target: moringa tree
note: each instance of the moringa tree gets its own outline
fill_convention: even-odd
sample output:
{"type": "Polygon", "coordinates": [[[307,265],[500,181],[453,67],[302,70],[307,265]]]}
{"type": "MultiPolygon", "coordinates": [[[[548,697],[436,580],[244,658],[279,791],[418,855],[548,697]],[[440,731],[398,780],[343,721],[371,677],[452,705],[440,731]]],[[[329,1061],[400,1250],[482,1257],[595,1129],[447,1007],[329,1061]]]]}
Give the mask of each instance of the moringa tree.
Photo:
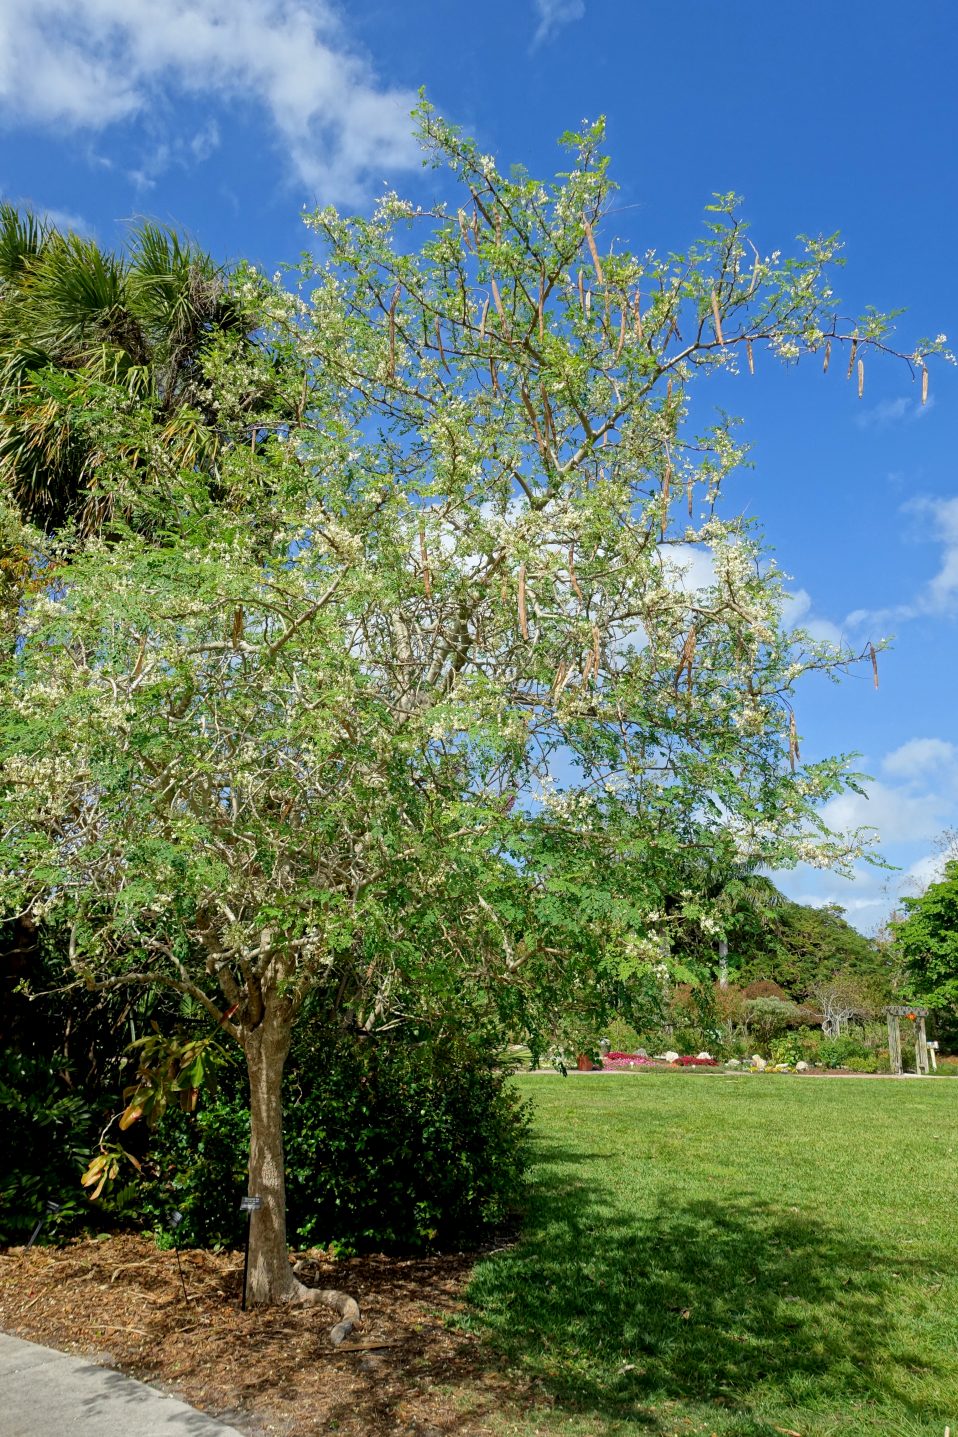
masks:
{"type": "Polygon", "coordinates": [[[249,377],[227,363],[208,370],[205,402],[230,440],[217,454],[217,493],[107,386],[91,390],[81,408],[131,527],[59,559],[55,580],[24,603],[17,648],[3,672],[0,869],[6,910],[62,917],[78,983],[167,983],[197,1000],[245,1052],[251,1095],[250,1189],[265,1199],[252,1224],[252,1297],[261,1303],[299,1298],[285,1245],[281,1079],[292,1028],[305,1002],[366,1032],[459,1005],[528,1012],[539,988],[573,1005],[590,991],[595,963],[657,964],[674,857],[721,841],[760,861],[842,863],[858,850],[857,838],[829,835],[815,807],[844,786],[844,760],[801,764],[791,694],[804,671],[841,668],[853,658],[782,627],[782,581],[741,521],[723,516],[720,485],[741,457],[727,424],[696,434],[687,423],[687,393],[693,381],[770,351],[785,361],[846,345],[853,372],[888,339],[880,316],[842,325],[827,278],[835,243],[816,240],[789,263],[755,254],[729,200],[712,209],[706,239],[683,256],[612,254],[602,235],[611,192],[600,126],[568,138],[572,172],[550,185],[507,177],[425,107],[420,119],[427,156],[452,167],[460,204],[426,213],[390,195],[367,220],[321,211],[311,222],[327,253],[292,295],[249,270],[236,276],[234,302],[272,316],[268,356],[283,402],[249,418],[249,377]],[[713,578],[694,588],[684,570],[697,549],[707,553],[713,578]]]}

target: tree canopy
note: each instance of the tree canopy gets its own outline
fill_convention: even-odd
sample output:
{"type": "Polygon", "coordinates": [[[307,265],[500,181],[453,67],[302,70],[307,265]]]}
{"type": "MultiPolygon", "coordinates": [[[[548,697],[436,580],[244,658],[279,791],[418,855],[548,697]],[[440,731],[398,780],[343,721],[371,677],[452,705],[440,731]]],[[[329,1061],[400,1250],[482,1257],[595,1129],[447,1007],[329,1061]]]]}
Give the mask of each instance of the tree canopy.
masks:
{"type": "Polygon", "coordinates": [[[942,1014],[950,1015],[953,1025],[958,1009],[958,858],[946,861],[942,880],[930,884],[921,896],[902,899],[903,913],[892,921],[894,943],[903,961],[903,976],[908,995],[942,1014]]]}
{"type": "MultiPolygon", "coordinates": [[[[814,239],[794,261],[753,251],[731,196],[711,207],[705,238],[683,255],[613,253],[602,232],[612,190],[599,125],[565,140],[572,168],[551,184],[507,176],[425,107],[420,118],[427,158],[452,168],[462,204],[426,213],[389,194],[371,219],[320,211],[310,222],[323,250],[286,289],[248,268],[235,275],[229,303],[262,317],[261,342],[238,364],[213,346],[198,359],[196,422],[219,435],[213,468],[192,462],[155,427],[159,390],[131,403],[121,375],[85,366],[81,417],[118,516],[111,536],[72,550],[33,529],[22,533],[38,583],[26,592],[6,666],[0,734],[0,892],[5,909],[63,923],[78,984],[164,984],[190,995],[245,1051],[251,1091],[251,1189],[265,1199],[253,1220],[252,1295],[261,1302],[298,1296],[285,1254],[280,1078],[294,1023],[304,1006],[367,1033],[424,1015],[466,1026],[575,1008],[595,991],[597,973],[626,974],[661,962],[676,865],[719,848],[751,862],[843,864],[860,851],[859,837],[828,833],[817,807],[854,778],[844,758],[802,763],[792,692],[805,671],[841,669],[854,659],[783,625],[783,580],[744,520],[724,516],[720,487],[742,457],[728,422],[692,429],[687,392],[710,371],[848,346],[853,366],[886,343],[888,323],[875,313],[844,324],[828,279],[836,242],[814,239]],[[694,552],[706,554],[713,578],[695,588],[687,569],[694,552]]],[[[690,886],[677,900],[697,922],[702,902],[690,886]]]]}

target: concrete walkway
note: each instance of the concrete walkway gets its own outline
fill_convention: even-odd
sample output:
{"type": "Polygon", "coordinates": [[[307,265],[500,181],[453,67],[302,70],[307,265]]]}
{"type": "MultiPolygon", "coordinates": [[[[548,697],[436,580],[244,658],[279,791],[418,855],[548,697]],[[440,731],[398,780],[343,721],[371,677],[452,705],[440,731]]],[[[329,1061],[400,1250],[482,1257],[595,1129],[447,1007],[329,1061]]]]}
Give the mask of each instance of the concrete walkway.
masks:
{"type": "Polygon", "coordinates": [[[78,1437],[240,1437],[237,1431],[171,1397],[109,1368],[0,1333],[0,1437],[58,1437],[62,1434],[74,1434],[78,1437]]]}

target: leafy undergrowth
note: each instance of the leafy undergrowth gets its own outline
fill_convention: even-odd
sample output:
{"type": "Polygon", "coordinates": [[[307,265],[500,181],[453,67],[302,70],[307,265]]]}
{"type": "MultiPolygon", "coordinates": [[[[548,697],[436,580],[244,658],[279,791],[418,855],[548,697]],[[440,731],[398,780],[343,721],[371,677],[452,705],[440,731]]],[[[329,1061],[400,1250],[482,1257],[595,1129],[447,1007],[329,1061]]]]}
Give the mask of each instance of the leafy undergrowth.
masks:
{"type": "Polygon", "coordinates": [[[485,1336],[541,1398],[526,1417],[503,1418],[494,1430],[547,1437],[629,1437],[680,1434],[725,1437],[941,1437],[947,1423],[958,1427],[958,1231],[953,1219],[957,1137],[949,1086],[926,1083],[771,1083],[728,1076],[705,1084],[673,1081],[663,1074],[586,1083],[559,1079],[516,1079],[535,1100],[540,1149],[529,1222],[519,1245],[481,1260],[471,1283],[470,1329],[485,1336]]]}

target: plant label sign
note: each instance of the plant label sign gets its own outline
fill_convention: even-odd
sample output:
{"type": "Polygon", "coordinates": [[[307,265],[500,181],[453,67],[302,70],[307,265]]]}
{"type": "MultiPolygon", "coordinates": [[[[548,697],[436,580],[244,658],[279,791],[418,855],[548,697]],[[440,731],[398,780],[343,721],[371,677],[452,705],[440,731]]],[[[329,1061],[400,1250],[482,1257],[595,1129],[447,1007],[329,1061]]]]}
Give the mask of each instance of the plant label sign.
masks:
{"type": "Polygon", "coordinates": [[[261,1196],[255,1195],[249,1195],[241,1198],[240,1209],[241,1212],[252,1213],[261,1209],[263,1200],[261,1196]]]}

